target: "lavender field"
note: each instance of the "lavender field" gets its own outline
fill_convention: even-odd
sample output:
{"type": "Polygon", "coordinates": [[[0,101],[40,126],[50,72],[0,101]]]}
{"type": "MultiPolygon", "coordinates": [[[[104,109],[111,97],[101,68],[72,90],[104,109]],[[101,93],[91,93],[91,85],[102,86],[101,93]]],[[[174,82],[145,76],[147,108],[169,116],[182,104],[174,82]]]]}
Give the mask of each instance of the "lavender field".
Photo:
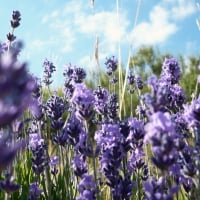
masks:
{"type": "MultiPolygon", "coordinates": [[[[196,74],[194,87],[189,97],[183,85],[191,84],[192,79],[180,84],[183,77],[181,64],[177,58],[170,56],[164,57],[159,68],[161,72],[157,75],[153,73],[142,74],[136,68],[130,58],[126,67],[122,65],[119,55],[114,55],[106,58],[103,67],[98,63],[98,45],[95,52],[96,65],[93,73],[89,73],[86,68],[80,67],[75,64],[67,64],[60,76],[64,77],[64,84],[58,88],[52,87],[54,81],[53,76],[57,68],[51,60],[45,58],[42,65],[43,77],[37,77],[29,71],[27,61],[21,60],[20,53],[26,50],[23,46],[23,38],[15,34],[23,19],[23,14],[15,9],[11,14],[11,30],[7,35],[7,42],[0,42],[0,200],[117,200],[200,200],[200,115],[199,76],[196,74]]],[[[200,73],[200,65],[195,65],[195,70],[200,73]]]]}

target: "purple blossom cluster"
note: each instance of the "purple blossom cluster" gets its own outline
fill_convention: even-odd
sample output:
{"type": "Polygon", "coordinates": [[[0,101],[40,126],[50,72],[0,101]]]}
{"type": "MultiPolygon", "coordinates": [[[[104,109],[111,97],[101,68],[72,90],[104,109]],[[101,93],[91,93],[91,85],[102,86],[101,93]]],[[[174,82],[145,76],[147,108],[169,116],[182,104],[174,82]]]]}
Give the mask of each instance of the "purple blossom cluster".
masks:
{"type": "Polygon", "coordinates": [[[172,58],[170,59],[165,59],[163,66],[163,70],[161,74],[160,78],[158,78],[154,76],[149,77],[148,82],[149,87],[150,86],[151,90],[151,94],[147,93],[142,97],[144,101],[150,109],[152,112],[161,111],[166,111],[173,110],[171,111],[176,112],[181,109],[182,109],[184,103],[186,99],[186,96],[184,91],[178,83],[179,83],[180,75],[180,68],[176,59],[172,58]]]}
{"type": "Polygon", "coordinates": [[[64,77],[65,77],[65,81],[63,89],[64,95],[68,101],[72,96],[73,92],[75,88],[75,84],[79,83],[79,84],[83,83],[83,82],[86,77],[86,73],[84,69],[80,67],[70,65],[72,64],[70,63],[71,64],[67,65],[63,73],[64,77]]]}
{"type": "Polygon", "coordinates": [[[53,81],[52,79],[51,81],[52,75],[53,73],[56,69],[53,63],[47,59],[46,58],[43,64],[44,68],[44,72],[43,81],[46,86],[49,86],[53,81]]]}

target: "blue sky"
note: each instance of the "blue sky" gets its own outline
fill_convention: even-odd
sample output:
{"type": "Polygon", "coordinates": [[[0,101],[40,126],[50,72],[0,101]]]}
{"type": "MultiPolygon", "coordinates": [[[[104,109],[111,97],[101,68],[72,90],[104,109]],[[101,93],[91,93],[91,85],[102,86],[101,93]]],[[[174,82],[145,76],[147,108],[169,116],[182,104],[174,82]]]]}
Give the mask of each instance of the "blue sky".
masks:
{"type": "Polygon", "coordinates": [[[45,58],[53,62],[56,66],[57,70],[54,76],[55,81],[54,85],[60,85],[63,83],[62,74],[65,64],[71,63],[86,68],[86,70],[95,69],[94,52],[96,37],[99,39],[99,57],[100,63],[104,63],[106,56],[118,55],[118,45],[120,40],[122,59],[123,64],[126,65],[130,45],[132,45],[134,53],[140,45],[153,45],[159,48],[163,52],[170,52],[176,55],[181,54],[186,56],[191,54],[200,55],[200,49],[199,44],[200,32],[196,24],[196,19],[200,18],[200,11],[195,4],[199,1],[191,0],[118,0],[119,16],[117,12],[116,0],[94,0],[94,9],[92,10],[91,0],[40,0],[36,1],[30,0],[13,0],[12,3],[7,1],[0,1],[0,41],[6,41],[5,35],[10,31],[9,21],[13,10],[20,10],[22,17],[21,26],[16,31],[17,38],[23,40],[25,45],[20,57],[22,61],[28,61],[29,65],[30,71],[42,78],[43,69],[42,65],[45,58]],[[139,12],[136,25],[135,18],[137,11],[137,6],[140,1],[139,12]]]}

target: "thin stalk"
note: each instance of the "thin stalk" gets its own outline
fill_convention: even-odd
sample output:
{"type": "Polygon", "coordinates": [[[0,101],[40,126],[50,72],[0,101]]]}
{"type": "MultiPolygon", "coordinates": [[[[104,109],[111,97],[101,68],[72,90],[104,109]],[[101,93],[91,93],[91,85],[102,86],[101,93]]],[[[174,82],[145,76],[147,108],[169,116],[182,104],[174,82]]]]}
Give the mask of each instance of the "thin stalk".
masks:
{"type": "Polygon", "coordinates": [[[4,200],[11,200],[11,195],[10,194],[6,192],[5,195],[5,196],[4,200]]]}
{"type": "MultiPolygon", "coordinates": [[[[120,37],[119,35],[118,46],[118,74],[119,88],[118,87],[119,96],[121,94],[123,86],[122,70],[121,59],[121,36],[119,31],[119,33],[120,37]]],[[[119,0],[116,0],[117,14],[118,24],[120,28],[120,24],[119,9],[119,0]]],[[[119,117],[121,120],[121,108],[119,111],[119,117]]],[[[121,102],[123,101],[123,95],[121,99],[120,97],[119,100],[121,102]]],[[[121,103],[119,104],[121,105],[121,103]]]]}
{"type": "Polygon", "coordinates": [[[140,173],[138,172],[140,172],[138,168],[137,171],[137,200],[141,200],[142,199],[140,187],[140,173]]]}
{"type": "MultiPolygon", "coordinates": [[[[129,68],[132,52],[132,45],[130,45],[128,57],[128,61],[126,66],[125,77],[124,83],[123,85],[122,96],[120,104],[120,114],[122,111],[122,107],[124,102],[124,98],[127,82],[127,80],[129,68]]],[[[141,4],[141,0],[138,0],[137,9],[135,17],[134,25],[133,30],[134,30],[137,24],[138,19],[140,11],[141,4]]],[[[120,92],[119,94],[121,94],[120,92]]]]}
{"type": "Polygon", "coordinates": [[[68,198],[70,196],[69,185],[70,185],[68,181],[70,180],[69,174],[69,164],[68,155],[66,158],[67,163],[66,161],[65,163],[65,159],[62,147],[60,145],[60,153],[62,165],[60,168],[60,169],[62,172],[64,178],[65,176],[64,180],[64,184],[66,189],[67,195],[68,198]],[[66,171],[67,169],[68,171],[66,171]],[[67,174],[65,173],[67,172],[67,174]]]}
{"type": "Polygon", "coordinates": [[[133,99],[133,94],[130,94],[130,100],[131,106],[130,104],[131,108],[131,117],[133,117],[133,101],[132,103],[133,99]]]}
{"type": "Polygon", "coordinates": [[[198,183],[197,188],[197,198],[198,196],[197,200],[200,200],[200,173],[199,175],[200,171],[200,163],[199,159],[200,155],[199,157],[200,153],[200,145],[199,147],[200,138],[199,133],[200,135],[200,129],[198,128],[194,130],[195,140],[195,146],[197,151],[197,155],[198,157],[196,163],[197,169],[198,173],[197,171],[198,176],[197,185],[198,183]]]}
{"type": "Polygon", "coordinates": [[[127,160],[126,159],[127,155],[124,159],[123,157],[122,163],[123,161],[123,169],[124,177],[127,173],[127,160]]]}
{"type": "MultiPolygon", "coordinates": [[[[91,138],[91,134],[89,137],[89,141],[92,147],[92,155],[93,153],[92,157],[93,173],[95,183],[97,191],[98,191],[99,191],[98,189],[97,174],[96,163],[95,154],[94,141],[92,137],[91,138]]],[[[86,120],[84,120],[84,124],[86,133],[89,133],[89,129],[88,124],[86,120]]],[[[99,196],[98,192],[97,193],[97,199],[100,199],[99,196]]]]}
{"type": "MultiPolygon", "coordinates": [[[[123,86],[122,93],[121,93],[121,89],[119,94],[122,94],[121,97],[120,105],[119,109],[119,113],[122,113],[122,108],[124,103],[125,89],[126,91],[127,80],[129,68],[131,55],[131,50],[129,50],[128,62],[127,63],[126,69],[125,78],[123,86]]],[[[120,83],[119,84],[120,86],[120,83]]]]}
{"type": "Polygon", "coordinates": [[[195,98],[196,99],[198,91],[198,87],[199,83],[197,79],[196,83],[194,93],[192,93],[192,100],[193,102],[195,98]]]}
{"type": "MultiPolygon", "coordinates": [[[[45,187],[47,190],[48,196],[48,200],[52,200],[51,192],[52,188],[52,185],[50,172],[50,168],[48,165],[45,169],[44,173],[45,175],[45,177],[43,177],[45,182],[45,187]]],[[[38,131],[40,136],[43,137],[44,137],[42,133],[41,123],[40,121],[37,123],[38,127],[38,131]]],[[[49,156],[48,149],[46,149],[45,152],[47,160],[50,160],[49,156]]]]}
{"type": "Polygon", "coordinates": [[[51,189],[52,191],[52,185],[50,175],[50,167],[49,166],[45,168],[45,175],[46,179],[45,177],[46,182],[46,186],[48,191],[48,200],[52,200],[51,189]]]}
{"type": "MultiPolygon", "coordinates": [[[[96,32],[94,32],[95,40],[94,55],[94,60],[96,64],[98,77],[98,84],[101,85],[101,70],[99,60],[99,40],[98,36],[96,32]]],[[[95,14],[94,8],[95,4],[95,1],[93,0],[91,0],[91,6],[92,14],[93,18],[95,14]]]]}

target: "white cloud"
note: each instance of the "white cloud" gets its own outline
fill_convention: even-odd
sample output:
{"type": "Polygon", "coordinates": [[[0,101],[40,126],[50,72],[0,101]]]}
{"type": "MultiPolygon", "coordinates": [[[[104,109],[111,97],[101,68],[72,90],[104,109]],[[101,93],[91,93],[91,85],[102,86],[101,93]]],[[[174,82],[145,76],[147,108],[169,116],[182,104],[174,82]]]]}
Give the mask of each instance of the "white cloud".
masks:
{"type": "Polygon", "coordinates": [[[95,33],[104,37],[104,39],[108,40],[112,43],[113,42],[114,43],[118,42],[121,37],[126,33],[127,23],[126,17],[122,15],[120,16],[121,22],[119,22],[118,18],[115,12],[111,12],[104,11],[100,12],[99,12],[94,15],[86,15],[78,16],[76,19],[76,23],[79,28],[80,26],[80,30],[85,33],[89,34],[93,34],[95,33]]]}
{"type": "Polygon", "coordinates": [[[48,43],[43,40],[37,39],[36,39],[31,41],[29,46],[34,49],[41,50],[42,50],[45,45],[46,44],[48,43]]]}
{"type": "Polygon", "coordinates": [[[107,56],[111,54],[116,54],[117,52],[117,46],[119,42],[122,44],[127,42],[127,35],[129,22],[125,14],[126,13],[121,12],[118,19],[116,12],[112,11],[99,11],[99,12],[93,15],[88,15],[87,13],[83,13],[76,16],[75,21],[76,26],[80,33],[81,34],[85,33],[87,37],[91,37],[95,38],[95,35],[97,35],[99,39],[99,58],[107,56]]]}
{"type": "MultiPolygon", "coordinates": [[[[106,56],[117,53],[118,43],[120,40],[121,46],[128,43],[127,37],[134,47],[137,47],[143,44],[154,45],[163,44],[174,34],[179,30],[179,22],[195,12],[195,2],[193,6],[193,0],[163,0],[158,2],[149,13],[147,20],[138,23],[134,30],[128,30],[130,22],[125,11],[120,9],[119,19],[115,10],[108,11],[104,10],[100,10],[92,15],[92,12],[90,2],[85,3],[85,0],[80,0],[78,1],[69,1],[59,10],[53,10],[50,14],[43,17],[41,22],[48,26],[50,34],[53,34],[56,41],[57,51],[59,53],[64,53],[73,52],[80,44],[80,48],[84,48],[80,42],[79,44],[79,38],[85,38],[86,40],[91,39],[95,40],[95,36],[98,36],[99,40],[99,59],[104,59],[106,56]]],[[[42,42],[36,40],[34,46],[45,46],[42,42]]],[[[88,58],[84,57],[81,61],[89,64],[88,58]]],[[[88,51],[93,51],[93,49],[88,49],[88,51]]],[[[46,36],[50,38],[50,35],[46,36]]]]}
{"type": "Polygon", "coordinates": [[[169,20],[170,14],[167,10],[159,5],[156,5],[152,10],[149,15],[149,21],[147,22],[143,22],[139,23],[131,33],[130,36],[130,40],[132,43],[134,47],[136,47],[143,44],[150,45],[155,45],[166,41],[170,36],[176,32],[178,28],[177,27],[175,23],[174,23],[169,20]]]}
{"type": "Polygon", "coordinates": [[[53,36],[55,45],[59,47],[57,50],[57,52],[67,53],[73,50],[74,42],[77,40],[75,39],[76,35],[75,31],[73,28],[73,17],[71,13],[69,16],[69,11],[71,10],[65,9],[72,3],[68,3],[67,5],[66,3],[66,8],[63,8],[60,12],[57,10],[52,11],[49,15],[45,15],[42,19],[42,23],[45,23],[45,26],[47,26],[49,30],[48,29],[49,35],[46,36],[50,38],[52,38],[53,36]]]}
{"type": "Polygon", "coordinates": [[[164,6],[169,9],[170,15],[172,20],[183,20],[187,17],[193,14],[197,11],[197,7],[196,6],[195,0],[163,0],[162,2],[163,6],[164,6]]]}
{"type": "Polygon", "coordinates": [[[149,19],[140,23],[136,26],[134,30],[132,30],[129,37],[130,41],[133,45],[135,47],[139,46],[143,44],[149,45],[153,45],[162,44],[168,40],[170,36],[171,36],[177,32],[179,28],[179,23],[196,12],[195,1],[193,0],[187,1],[189,0],[162,0],[153,7],[149,14],[149,19]]]}
{"type": "Polygon", "coordinates": [[[41,20],[42,25],[43,24],[47,24],[46,23],[50,22],[50,20],[54,20],[58,17],[59,13],[59,11],[57,10],[52,11],[50,14],[47,15],[44,15],[41,20]]]}
{"type": "Polygon", "coordinates": [[[56,39],[55,37],[51,37],[47,40],[38,39],[34,39],[30,42],[29,46],[33,49],[35,50],[36,48],[38,52],[40,50],[45,50],[43,49],[53,44],[54,46],[56,43],[56,39]]]}

